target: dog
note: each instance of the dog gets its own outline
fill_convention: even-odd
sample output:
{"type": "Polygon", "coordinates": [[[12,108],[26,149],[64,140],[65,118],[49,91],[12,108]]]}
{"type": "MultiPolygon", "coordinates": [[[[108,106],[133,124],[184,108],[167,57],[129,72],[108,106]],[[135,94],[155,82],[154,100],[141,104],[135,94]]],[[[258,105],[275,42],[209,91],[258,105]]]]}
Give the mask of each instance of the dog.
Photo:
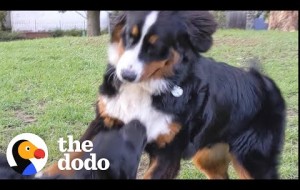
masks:
{"type": "Polygon", "coordinates": [[[10,167],[7,161],[6,155],[2,153],[0,153],[0,179],[28,179],[32,178],[28,176],[24,176],[18,173],[10,167]]]}
{"type": "MultiPolygon", "coordinates": [[[[137,120],[133,120],[119,129],[105,130],[98,133],[93,140],[94,147],[91,153],[96,153],[96,160],[103,158],[109,159],[110,167],[106,170],[86,170],[84,169],[77,171],[74,178],[77,179],[136,179],[137,172],[141,156],[146,145],[147,139],[146,130],[144,126],[137,120]]],[[[89,153],[83,156],[83,160],[84,160],[90,157],[89,153]]]]}
{"type": "Polygon", "coordinates": [[[72,174],[67,175],[63,175],[58,173],[51,175],[44,175],[41,173],[35,176],[36,175],[25,176],[18,173],[11,168],[8,163],[5,154],[0,154],[0,179],[135,179],[137,174],[137,170],[139,165],[140,158],[144,149],[146,145],[147,139],[146,130],[144,126],[137,120],[133,120],[121,128],[115,128],[111,130],[103,130],[97,133],[93,139],[93,143],[94,147],[92,151],[87,153],[84,153],[82,157],[83,160],[90,158],[90,153],[95,153],[97,160],[104,158],[108,159],[110,166],[107,170],[89,170],[83,169],[76,171],[72,174]]]}
{"type": "MultiPolygon", "coordinates": [[[[99,98],[97,102],[95,119],[89,125],[81,140],[92,139],[98,131],[120,127],[134,119],[138,120],[146,127],[147,135],[147,145],[145,149],[151,158],[149,168],[145,174],[143,179],[166,179],[175,178],[179,172],[181,159],[192,159],[196,167],[210,179],[225,179],[229,178],[227,171],[231,161],[240,178],[245,179],[275,179],[279,177],[277,168],[284,140],[285,118],[285,102],[278,87],[272,79],[253,68],[246,69],[233,67],[225,63],[204,57],[202,53],[207,52],[213,44],[212,34],[216,31],[217,25],[212,15],[206,11],[127,11],[116,18],[112,31],[108,51],[109,64],[99,89],[99,98]]],[[[51,168],[45,171],[51,174],[51,168]]]]}

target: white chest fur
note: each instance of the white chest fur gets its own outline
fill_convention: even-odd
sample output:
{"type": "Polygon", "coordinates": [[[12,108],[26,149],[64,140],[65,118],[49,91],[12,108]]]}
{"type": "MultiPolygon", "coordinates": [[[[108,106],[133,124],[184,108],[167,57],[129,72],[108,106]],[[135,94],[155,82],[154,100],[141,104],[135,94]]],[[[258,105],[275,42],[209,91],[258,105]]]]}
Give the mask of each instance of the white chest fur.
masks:
{"type": "Polygon", "coordinates": [[[155,140],[159,135],[164,134],[169,134],[169,126],[172,121],[172,117],[155,109],[151,104],[152,100],[150,92],[146,90],[139,85],[135,84],[123,84],[120,89],[118,95],[112,98],[102,97],[105,104],[106,112],[109,116],[119,119],[125,123],[125,124],[129,122],[134,119],[137,119],[145,125],[147,132],[148,142],[155,140]]]}

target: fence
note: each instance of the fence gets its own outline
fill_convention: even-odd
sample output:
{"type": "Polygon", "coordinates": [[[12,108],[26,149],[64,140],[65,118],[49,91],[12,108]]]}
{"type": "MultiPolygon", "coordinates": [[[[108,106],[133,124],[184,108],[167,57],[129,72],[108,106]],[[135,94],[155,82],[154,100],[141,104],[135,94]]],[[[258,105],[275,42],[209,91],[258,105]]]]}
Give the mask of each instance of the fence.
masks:
{"type": "Polygon", "coordinates": [[[244,29],[246,28],[247,16],[247,12],[245,11],[228,11],[226,15],[227,19],[225,20],[227,20],[226,27],[229,28],[237,28],[244,29]]]}
{"type": "Polygon", "coordinates": [[[24,21],[20,21],[12,22],[12,29],[13,31],[34,32],[51,31],[59,29],[62,30],[68,30],[75,29],[82,30],[86,30],[86,21],[78,22],[62,22],[60,21],[56,23],[52,22],[47,22],[35,20],[22,20],[24,21]]]}
{"type": "MultiPolygon", "coordinates": [[[[41,32],[57,30],[57,29],[62,30],[69,30],[73,29],[82,30],[86,30],[87,24],[86,15],[86,11],[67,11],[63,12],[59,11],[8,11],[11,18],[11,25],[12,31],[25,32],[41,32]]],[[[106,30],[108,26],[109,11],[100,11],[100,22],[101,30],[106,30]]]]}

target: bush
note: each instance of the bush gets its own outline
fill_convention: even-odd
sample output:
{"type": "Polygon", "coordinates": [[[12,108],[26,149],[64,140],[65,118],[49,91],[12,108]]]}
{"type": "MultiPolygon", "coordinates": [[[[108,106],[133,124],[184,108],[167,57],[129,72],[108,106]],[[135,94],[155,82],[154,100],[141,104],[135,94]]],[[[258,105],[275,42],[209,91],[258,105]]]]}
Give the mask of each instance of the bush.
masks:
{"type": "Polygon", "coordinates": [[[103,30],[101,30],[101,34],[108,34],[109,32],[108,28],[107,28],[103,30]]]}
{"type": "Polygon", "coordinates": [[[52,37],[62,37],[64,32],[63,30],[58,29],[56,30],[55,30],[51,32],[50,33],[52,37]]]}
{"type": "Polygon", "coordinates": [[[70,30],[64,31],[64,35],[67,36],[82,36],[83,31],[81,30],[71,29],[73,30],[70,30]]]}
{"type": "Polygon", "coordinates": [[[50,33],[52,37],[56,37],[71,36],[82,36],[83,32],[83,30],[81,30],[73,29],[64,31],[60,29],[57,29],[57,30],[50,32],[50,33]]]}
{"type": "Polygon", "coordinates": [[[4,31],[0,31],[0,41],[8,41],[17,40],[24,39],[24,38],[20,33],[16,32],[10,32],[4,31]]]}

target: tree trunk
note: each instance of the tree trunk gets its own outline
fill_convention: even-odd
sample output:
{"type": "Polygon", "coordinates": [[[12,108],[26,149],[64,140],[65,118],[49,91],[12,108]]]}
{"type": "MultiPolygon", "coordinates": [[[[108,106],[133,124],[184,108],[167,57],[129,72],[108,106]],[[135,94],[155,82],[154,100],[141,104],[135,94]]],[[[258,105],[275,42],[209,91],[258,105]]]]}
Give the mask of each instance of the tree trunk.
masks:
{"type": "Polygon", "coordinates": [[[270,11],[269,20],[268,25],[269,23],[269,30],[272,29],[277,29],[283,31],[294,31],[298,30],[298,11],[270,11]]]}
{"type": "Polygon", "coordinates": [[[246,16],[246,29],[254,29],[254,22],[256,15],[256,11],[247,11],[246,16]]]}
{"type": "Polygon", "coordinates": [[[6,30],[11,31],[12,30],[11,19],[11,11],[6,11],[7,14],[6,15],[4,26],[6,30]]]}
{"type": "Polygon", "coordinates": [[[226,12],[226,21],[227,19],[226,27],[229,28],[236,28],[245,29],[246,27],[246,11],[230,11],[226,12]]]}
{"type": "Polygon", "coordinates": [[[99,36],[100,34],[100,11],[87,11],[87,36],[99,36]]]}

